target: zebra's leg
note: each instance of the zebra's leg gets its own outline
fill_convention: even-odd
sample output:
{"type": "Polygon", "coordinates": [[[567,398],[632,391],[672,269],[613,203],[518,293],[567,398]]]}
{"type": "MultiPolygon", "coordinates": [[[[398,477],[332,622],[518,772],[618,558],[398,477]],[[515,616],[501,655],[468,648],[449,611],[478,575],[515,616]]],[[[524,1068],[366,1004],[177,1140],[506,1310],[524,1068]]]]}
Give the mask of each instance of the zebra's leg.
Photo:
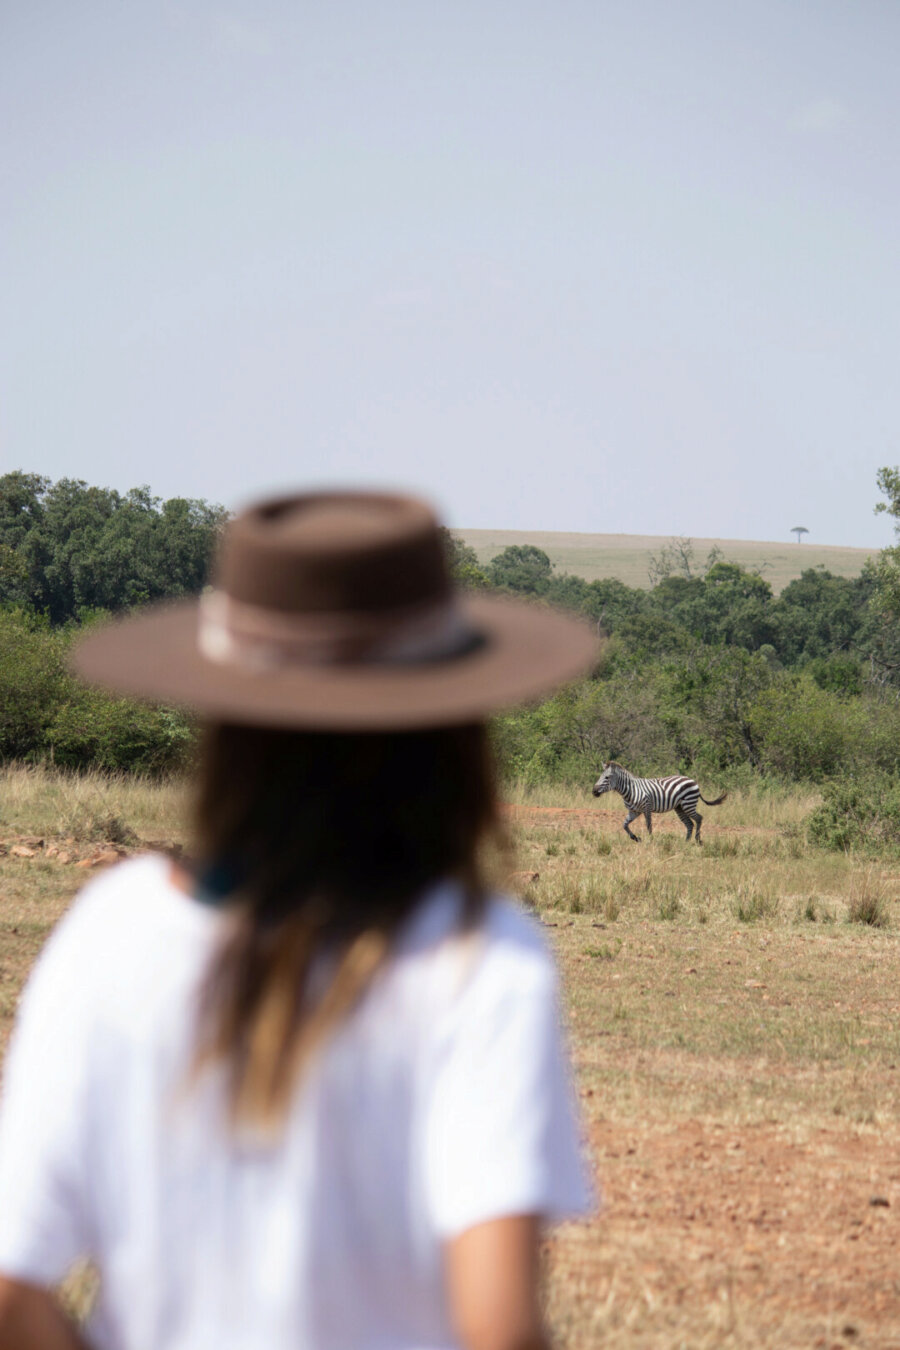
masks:
{"type": "Polygon", "coordinates": [[[697,845],[701,844],[700,830],[703,818],[695,809],[693,813],[693,817],[695,822],[695,838],[697,845]]]}
{"type": "Polygon", "coordinates": [[[648,836],[652,836],[652,825],[651,810],[649,806],[644,809],[644,814],[648,836]]]}
{"type": "Polygon", "coordinates": [[[629,827],[630,823],[638,817],[641,813],[633,810],[629,808],[623,827],[629,838],[636,842],[640,842],[640,838],[632,832],[629,827]]]}
{"type": "Polygon", "coordinates": [[[678,817],[686,828],[686,841],[690,842],[693,830],[693,821],[683,807],[677,806],[675,809],[678,817]]]}

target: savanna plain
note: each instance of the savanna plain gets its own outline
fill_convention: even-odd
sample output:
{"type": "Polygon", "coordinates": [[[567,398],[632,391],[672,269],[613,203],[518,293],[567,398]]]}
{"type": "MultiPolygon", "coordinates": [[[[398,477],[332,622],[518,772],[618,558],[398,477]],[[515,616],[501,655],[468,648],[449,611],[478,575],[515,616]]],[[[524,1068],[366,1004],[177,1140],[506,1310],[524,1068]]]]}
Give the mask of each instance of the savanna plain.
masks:
{"type": "MultiPolygon", "coordinates": [[[[592,801],[589,782],[581,789],[508,790],[506,812],[511,848],[507,882],[535,914],[556,952],[587,1145],[602,1206],[594,1219],[553,1230],[545,1250],[547,1311],[558,1347],[835,1347],[900,1347],[900,941],[900,858],[884,855],[824,852],[808,843],[805,822],[819,799],[811,789],[734,791],[720,808],[704,809],[703,846],[688,845],[674,816],[655,817],[653,836],[636,845],[623,834],[619,798],[592,801]]],[[[44,940],[84,880],[125,853],[151,847],[176,851],[184,842],[184,794],[172,783],[10,766],[0,771],[0,1036],[5,1045],[23,981],[44,940]]],[[[77,1310],[89,1296],[89,1279],[71,1281],[66,1295],[77,1310]]]]}

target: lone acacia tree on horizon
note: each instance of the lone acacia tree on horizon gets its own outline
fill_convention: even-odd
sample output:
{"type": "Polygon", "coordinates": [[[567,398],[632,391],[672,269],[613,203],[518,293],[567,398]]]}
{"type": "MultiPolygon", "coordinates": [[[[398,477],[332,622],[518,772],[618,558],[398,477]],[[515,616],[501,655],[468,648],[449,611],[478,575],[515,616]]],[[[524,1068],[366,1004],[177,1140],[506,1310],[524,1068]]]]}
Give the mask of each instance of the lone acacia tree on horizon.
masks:
{"type": "Polygon", "coordinates": [[[809,533],[809,531],[806,527],[800,526],[792,527],[791,532],[796,534],[798,544],[802,542],[802,535],[809,533]]]}

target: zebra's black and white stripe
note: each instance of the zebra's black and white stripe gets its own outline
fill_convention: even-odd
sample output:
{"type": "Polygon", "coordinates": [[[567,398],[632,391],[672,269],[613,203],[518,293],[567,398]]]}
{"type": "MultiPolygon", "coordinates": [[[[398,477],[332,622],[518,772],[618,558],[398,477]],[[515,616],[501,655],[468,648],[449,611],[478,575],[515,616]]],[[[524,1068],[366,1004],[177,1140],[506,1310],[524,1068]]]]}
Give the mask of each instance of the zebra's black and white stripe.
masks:
{"type": "Polygon", "coordinates": [[[593,796],[598,797],[609,791],[619,792],[628,810],[623,829],[634,842],[641,842],[628,826],[640,815],[644,815],[648,834],[652,834],[652,814],[674,810],[686,828],[688,841],[696,824],[696,843],[701,843],[700,832],[703,817],[696,810],[698,799],[711,806],[719,805],[728,795],[724,793],[710,802],[702,796],[696,781],[684,776],[676,775],[658,779],[644,779],[632,774],[616,762],[607,762],[593,789],[593,796]]]}

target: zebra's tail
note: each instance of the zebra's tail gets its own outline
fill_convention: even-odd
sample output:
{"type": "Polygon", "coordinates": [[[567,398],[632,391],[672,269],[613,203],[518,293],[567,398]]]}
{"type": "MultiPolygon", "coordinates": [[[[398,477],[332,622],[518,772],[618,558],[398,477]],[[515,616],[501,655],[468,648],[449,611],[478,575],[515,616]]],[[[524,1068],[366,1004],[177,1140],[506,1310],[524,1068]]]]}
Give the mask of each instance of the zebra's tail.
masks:
{"type": "Polygon", "coordinates": [[[716,806],[724,802],[728,794],[727,791],[722,793],[719,797],[713,800],[708,800],[700,794],[700,799],[709,806],[716,806]]]}

